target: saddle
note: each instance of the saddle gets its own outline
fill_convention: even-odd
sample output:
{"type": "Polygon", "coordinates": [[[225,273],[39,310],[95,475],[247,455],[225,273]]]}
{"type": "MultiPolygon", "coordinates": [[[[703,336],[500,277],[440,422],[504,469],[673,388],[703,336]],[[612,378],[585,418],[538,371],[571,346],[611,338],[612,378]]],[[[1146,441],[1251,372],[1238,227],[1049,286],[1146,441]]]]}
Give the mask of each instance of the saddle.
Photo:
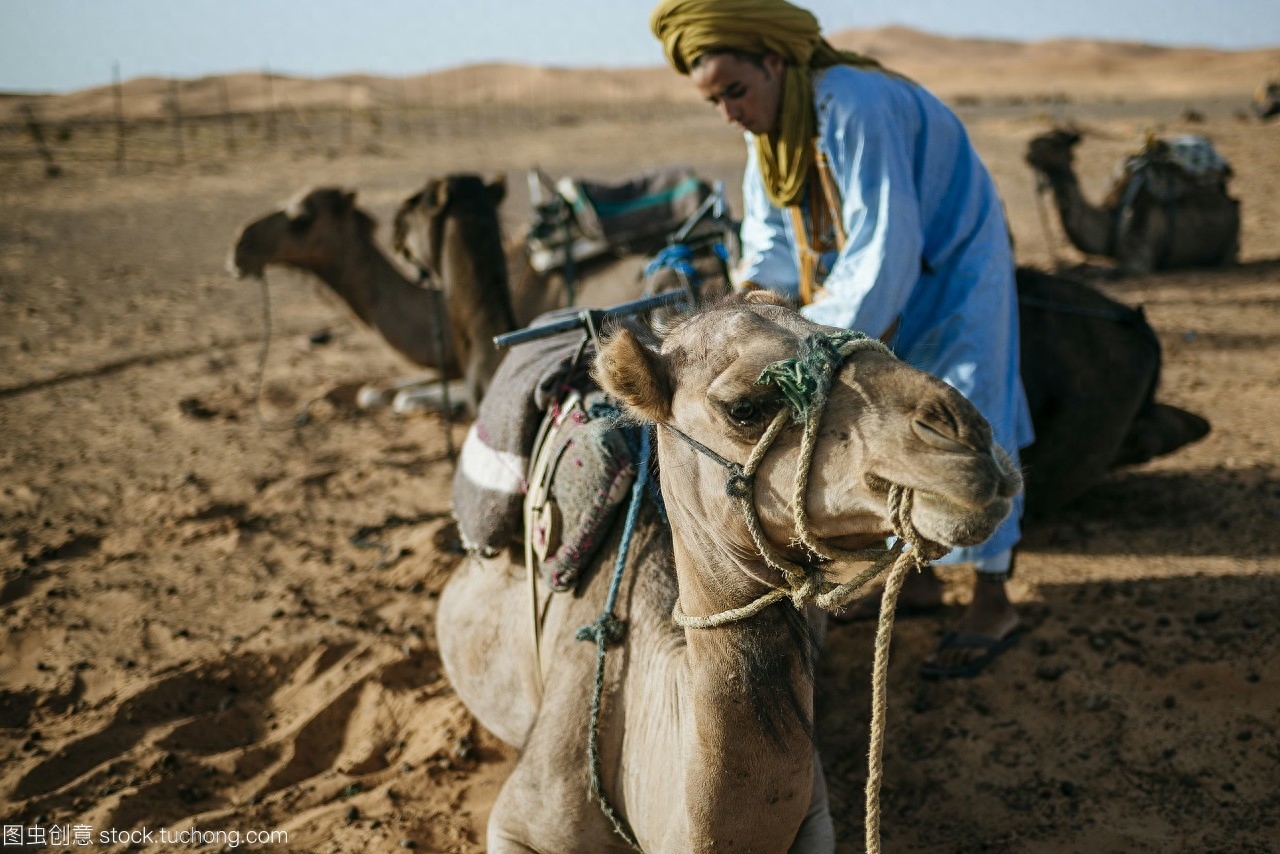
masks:
{"type": "Polygon", "coordinates": [[[617,426],[617,410],[598,389],[584,395],[573,389],[562,403],[547,413],[534,447],[524,508],[526,559],[540,568],[542,579],[553,591],[562,592],[572,589],[603,544],[636,476],[635,454],[624,428],[617,426]]]}
{"type": "Polygon", "coordinates": [[[671,233],[696,212],[713,188],[687,167],[670,167],[642,173],[620,184],[609,184],[568,177],[554,183],[540,168],[529,172],[530,196],[534,206],[532,223],[526,237],[531,263],[541,273],[565,267],[567,261],[580,262],[606,254],[648,254],[660,248],[671,233]]]}
{"type": "MultiPolygon", "coordinates": [[[[468,550],[490,555],[509,548],[523,548],[525,561],[539,569],[546,584],[555,591],[571,590],[607,538],[636,474],[635,428],[617,426],[618,412],[589,377],[595,349],[576,331],[515,345],[500,366],[465,441],[454,480],[452,505],[461,538],[468,550]]],[[[538,319],[533,325],[552,322],[565,312],[553,312],[538,319]]]]}
{"type": "Polygon", "coordinates": [[[1232,166],[1217,152],[1209,138],[1193,135],[1183,135],[1163,140],[1149,134],[1142,149],[1126,158],[1119,166],[1114,193],[1122,210],[1132,204],[1139,191],[1145,189],[1161,202],[1174,201],[1187,191],[1187,187],[1196,185],[1220,189],[1225,192],[1226,184],[1233,174],[1232,166]],[[1176,180],[1180,175],[1185,181],[1176,180]]]}

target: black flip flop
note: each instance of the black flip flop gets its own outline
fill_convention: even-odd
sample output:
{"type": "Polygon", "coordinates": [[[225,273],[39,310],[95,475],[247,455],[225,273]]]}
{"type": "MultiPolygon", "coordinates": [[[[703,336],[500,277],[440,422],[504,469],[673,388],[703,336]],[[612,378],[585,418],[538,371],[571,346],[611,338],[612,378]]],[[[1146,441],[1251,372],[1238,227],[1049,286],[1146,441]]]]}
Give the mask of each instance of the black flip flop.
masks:
{"type": "Polygon", "coordinates": [[[1001,640],[974,634],[951,632],[944,636],[939,645],[938,652],[955,648],[973,648],[986,650],[981,656],[958,666],[948,667],[928,663],[921,665],[920,672],[923,677],[931,679],[962,678],[970,678],[977,675],[1005,651],[1016,644],[1021,634],[1019,630],[1013,630],[1001,640]]]}

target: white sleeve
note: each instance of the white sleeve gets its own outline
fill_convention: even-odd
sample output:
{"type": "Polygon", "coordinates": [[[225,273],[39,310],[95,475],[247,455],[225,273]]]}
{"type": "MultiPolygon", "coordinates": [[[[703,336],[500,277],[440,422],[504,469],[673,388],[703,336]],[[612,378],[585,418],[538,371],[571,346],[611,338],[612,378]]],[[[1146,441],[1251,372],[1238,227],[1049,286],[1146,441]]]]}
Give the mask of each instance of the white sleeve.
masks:
{"type": "Polygon", "coordinates": [[[798,294],[798,270],[791,237],[783,212],[771,203],[766,193],[753,146],[748,136],[748,161],[744,172],[743,193],[743,217],[740,234],[742,245],[742,258],[734,282],[751,281],[795,299],[798,294]]]}
{"type": "Polygon", "coordinates": [[[821,105],[820,144],[829,155],[833,176],[841,194],[846,241],[824,283],[825,298],[803,309],[804,316],[822,324],[859,331],[872,336],[881,336],[901,314],[922,271],[923,230],[907,134],[887,97],[859,93],[855,105],[852,97],[827,97],[821,105]]]}

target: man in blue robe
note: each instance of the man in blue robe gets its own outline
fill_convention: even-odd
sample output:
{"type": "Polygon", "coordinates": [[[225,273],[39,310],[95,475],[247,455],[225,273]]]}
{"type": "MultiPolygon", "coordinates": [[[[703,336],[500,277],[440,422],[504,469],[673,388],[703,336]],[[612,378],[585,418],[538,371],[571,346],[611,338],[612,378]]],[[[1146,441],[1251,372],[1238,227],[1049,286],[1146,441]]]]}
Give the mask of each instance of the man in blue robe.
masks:
{"type": "MultiPolygon", "coordinates": [[[[748,157],[744,178],[743,261],[736,278],[741,287],[765,287],[793,297],[809,320],[882,338],[905,362],[945,380],[973,402],[990,423],[996,440],[1013,458],[1034,439],[1019,367],[1018,316],[1012,253],[998,192],[955,113],[923,88],[862,56],[835,49],[822,38],[814,15],[783,0],[666,0],[652,13],[651,25],[674,69],[689,76],[702,95],[747,135],[748,157]]],[[[973,676],[1014,641],[1020,620],[1004,589],[1020,534],[1021,495],[1012,513],[986,543],[954,551],[941,562],[971,563],[976,571],[972,598],[960,620],[922,669],[926,676],[973,676]]],[[[941,581],[930,571],[910,576],[900,599],[904,607],[926,608],[941,605],[941,581]]]]}

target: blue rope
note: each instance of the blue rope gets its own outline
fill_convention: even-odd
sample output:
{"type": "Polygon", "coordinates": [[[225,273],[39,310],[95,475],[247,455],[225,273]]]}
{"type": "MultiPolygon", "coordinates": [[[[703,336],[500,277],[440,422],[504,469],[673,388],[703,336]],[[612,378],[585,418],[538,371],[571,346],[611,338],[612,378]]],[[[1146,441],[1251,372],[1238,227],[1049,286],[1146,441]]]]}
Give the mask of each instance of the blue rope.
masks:
{"type": "MultiPolygon", "coordinates": [[[[649,429],[641,428],[639,446],[637,475],[632,487],[630,501],[604,611],[594,623],[577,629],[576,638],[581,641],[595,641],[597,648],[597,659],[588,735],[588,756],[590,767],[590,793],[598,802],[617,833],[636,850],[641,849],[625,820],[610,803],[603,789],[601,763],[599,751],[599,720],[602,703],[605,658],[608,644],[619,642],[625,634],[626,624],[616,617],[615,608],[639,510],[649,478],[651,450],[649,429]]],[[[633,446],[633,433],[628,431],[628,444],[633,446]]]]}
{"type": "Polygon", "coordinates": [[[668,268],[676,269],[692,279],[696,278],[697,274],[691,262],[693,258],[693,251],[687,244],[674,244],[663,248],[645,268],[645,276],[650,277],[659,271],[668,268]]]}

